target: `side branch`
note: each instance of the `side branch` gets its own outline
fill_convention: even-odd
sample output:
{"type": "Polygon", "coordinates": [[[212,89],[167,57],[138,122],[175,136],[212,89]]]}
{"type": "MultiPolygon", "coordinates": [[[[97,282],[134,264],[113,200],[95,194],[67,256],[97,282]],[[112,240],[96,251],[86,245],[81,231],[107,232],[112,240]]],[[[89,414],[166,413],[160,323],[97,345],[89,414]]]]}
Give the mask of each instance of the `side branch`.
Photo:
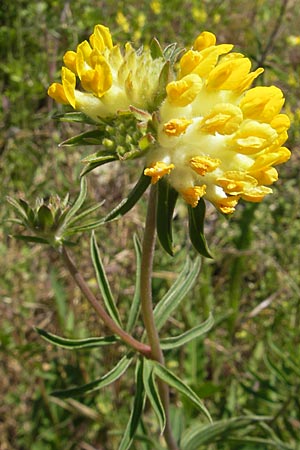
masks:
{"type": "Polygon", "coordinates": [[[134,338],[129,334],[117,325],[114,321],[108,314],[103,307],[100,302],[90,289],[82,276],[76,267],[67,250],[65,247],[62,247],[61,254],[63,260],[72,277],[84,296],[89,302],[94,309],[107,327],[115,334],[119,336],[124,342],[137,351],[143,355],[148,358],[151,356],[151,348],[147,345],[140,342],[134,338]]]}

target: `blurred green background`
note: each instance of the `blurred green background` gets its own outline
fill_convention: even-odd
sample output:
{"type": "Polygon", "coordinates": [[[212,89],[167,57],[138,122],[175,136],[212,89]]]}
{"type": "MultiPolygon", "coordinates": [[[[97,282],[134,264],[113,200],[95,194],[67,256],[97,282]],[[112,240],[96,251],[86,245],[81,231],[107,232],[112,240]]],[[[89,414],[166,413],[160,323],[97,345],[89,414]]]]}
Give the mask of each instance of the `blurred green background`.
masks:
{"type": "MultiPolygon", "coordinates": [[[[47,95],[48,84],[58,80],[64,52],[88,37],[97,23],[109,26],[115,42],[132,41],[137,48],[156,36],[163,45],[177,41],[181,47],[191,46],[195,37],[203,30],[215,32],[219,43],[235,43],[235,49],[251,58],[254,67],[263,66],[266,70],[257,83],[278,86],[286,93],[285,111],[292,121],[288,146],[292,151],[292,160],[279,168],[280,178],[274,187],[274,193],[258,205],[240,204],[232,218],[225,219],[208,206],[206,235],[215,259],[204,261],[198,285],[188,296],[177,314],[163,331],[167,335],[194,325],[206,319],[209,311],[213,312],[217,324],[206,337],[167,355],[168,362],[204,400],[214,419],[224,419],[248,413],[271,416],[268,425],[259,424],[222,437],[219,441],[202,447],[212,449],[300,449],[300,271],[299,169],[300,105],[300,1],[225,0],[101,1],[49,1],[2,0],[0,8],[0,71],[1,75],[0,142],[1,192],[0,201],[0,450],[114,450],[127,423],[133,393],[130,380],[124,379],[92,396],[71,400],[58,400],[50,395],[51,390],[86,382],[104,374],[119,357],[115,350],[107,352],[70,353],[42,341],[33,328],[37,326],[68,337],[83,337],[103,333],[102,327],[68,276],[55,253],[42,247],[25,244],[10,237],[11,229],[6,219],[13,215],[5,199],[6,195],[22,197],[34,204],[36,196],[45,198],[54,193],[64,196],[69,190],[73,199],[79,189],[78,177],[81,167],[82,149],[60,149],[57,144],[76,133],[73,125],[58,123],[50,118],[57,107],[47,95]],[[278,443],[250,443],[253,436],[278,443]]],[[[125,313],[132,295],[135,267],[132,237],[134,232],[141,233],[146,205],[142,202],[128,216],[99,230],[97,234],[109,276],[121,311],[125,313]]],[[[103,215],[117,204],[137,177],[136,161],[124,171],[119,164],[106,165],[89,176],[90,199],[99,201],[106,200],[101,210],[103,215]]],[[[159,298],[172,283],[185,260],[187,251],[193,256],[187,237],[185,208],[178,206],[175,228],[176,256],[172,259],[158,247],[154,284],[155,295],[159,298]]],[[[89,258],[87,234],[81,240],[75,252],[84,275],[93,289],[97,286],[89,258]]],[[[176,422],[184,429],[196,420],[203,420],[190,405],[174,397],[176,422]]],[[[144,422],[153,433],[157,433],[157,425],[150,412],[144,422]]],[[[152,449],[138,440],[133,449],[152,449]]]]}

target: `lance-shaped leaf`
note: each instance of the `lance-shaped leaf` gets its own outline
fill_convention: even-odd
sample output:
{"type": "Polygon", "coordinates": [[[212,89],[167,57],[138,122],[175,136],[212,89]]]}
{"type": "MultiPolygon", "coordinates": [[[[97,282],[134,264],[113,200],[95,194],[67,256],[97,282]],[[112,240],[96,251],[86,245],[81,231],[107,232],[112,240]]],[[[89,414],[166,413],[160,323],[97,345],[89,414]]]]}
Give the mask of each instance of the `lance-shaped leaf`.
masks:
{"type": "Polygon", "coordinates": [[[198,424],[192,427],[185,432],[182,438],[181,445],[182,450],[199,450],[201,445],[212,443],[217,441],[222,437],[228,439],[230,433],[235,430],[242,429],[256,422],[262,422],[271,420],[271,417],[267,416],[258,416],[251,415],[247,416],[240,416],[228,419],[222,420],[212,423],[204,425],[202,424],[198,424]]]}
{"type": "Polygon", "coordinates": [[[110,315],[115,322],[121,327],[121,322],[117,308],[110,287],[101,259],[99,250],[94,233],[92,233],[91,238],[90,247],[91,245],[91,255],[99,287],[106,307],[110,315]]]}
{"type": "Polygon", "coordinates": [[[81,178],[80,185],[80,190],[79,194],[77,198],[72,206],[66,214],[64,219],[64,223],[65,225],[69,224],[69,223],[73,217],[81,207],[83,204],[86,198],[87,192],[87,182],[86,178],[81,178]]]}
{"type": "Polygon", "coordinates": [[[137,183],[134,187],[130,192],[127,198],[125,199],[105,217],[105,221],[110,221],[127,213],[137,202],[141,197],[146,190],[149,185],[151,180],[149,176],[145,176],[143,172],[137,183]]]}
{"type": "Polygon", "coordinates": [[[106,150],[100,151],[95,154],[90,155],[83,160],[82,161],[82,162],[87,164],[81,172],[80,175],[82,177],[94,169],[103,165],[119,159],[117,154],[114,149],[111,151],[106,150]]]}
{"type": "Polygon", "coordinates": [[[155,413],[157,417],[160,428],[162,434],[164,430],[166,423],[166,418],[164,409],[162,404],[157,386],[155,381],[153,365],[149,361],[145,359],[143,369],[143,381],[146,394],[155,413]]]}
{"type": "Polygon", "coordinates": [[[203,201],[202,197],[199,201],[197,206],[193,208],[189,204],[188,208],[189,220],[189,232],[191,241],[196,250],[203,256],[208,258],[212,258],[211,254],[210,254],[204,234],[205,205],[204,199],[203,201]]]}
{"type": "Polygon", "coordinates": [[[118,448],[118,450],[126,450],[130,449],[138,426],[140,421],[144,406],[145,398],[144,388],[143,383],[143,366],[145,360],[141,359],[137,361],[135,380],[136,378],[136,389],[134,401],[133,406],[129,420],[125,432],[118,448]]]}
{"type": "Polygon", "coordinates": [[[163,177],[158,183],[157,214],[157,232],[159,240],[161,244],[166,252],[173,256],[173,251],[172,226],[172,222],[174,210],[178,196],[178,194],[163,177]]]}
{"type": "Polygon", "coordinates": [[[41,238],[36,236],[22,235],[13,235],[13,237],[19,240],[25,241],[28,242],[44,244],[48,244],[49,246],[49,243],[47,239],[41,238]]]}
{"type": "Polygon", "coordinates": [[[93,130],[91,130],[72,137],[60,143],[60,146],[65,146],[72,147],[82,145],[98,145],[102,144],[103,136],[101,135],[102,131],[103,130],[97,129],[93,130]]]}
{"type": "Polygon", "coordinates": [[[51,395],[61,398],[64,398],[78,396],[89,393],[94,392],[112,383],[122,376],[122,375],[128,368],[131,363],[133,358],[132,354],[124,356],[112,370],[103,376],[91,382],[81,386],[68,389],[64,390],[60,390],[52,392],[51,395]]]}
{"type": "Polygon", "coordinates": [[[201,260],[198,256],[192,264],[188,258],[182,271],[175,282],[169,290],[160,301],[157,305],[154,310],[154,318],[158,331],[168,319],[172,313],[178,306],[185,296],[190,290],[196,281],[199,274],[201,265],[201,260]]]}
{"type": "Polygon", "coordinates": [[[129,333],[131,333],[136,323],[139,314],[140,308],[140,285],[141,263],[141,252],[142,254],[141,244],[137,236],[134,234],[134,245],[136,257],[136,276],[134,296],[130,308],[126,330],[129,333]]]}
{"type": "Polygon", "coordinates": [[[163,381],[172,387],[177,391],[182,394],[192,402],[200,411],[204,413],[207,418],[212,421],[210,414],[205,406],[202,401],[194,391],[179,378],[173,373],[164,366],[157,362],[152,360],[151,363],[149,359],[149,364],[152,364],[154,368],[154,373],[163,381]]]}
{"type": "Polygon", "coordinates": [[[198,325],[177,336],[163,339],[161,341],[161,348],[164,350],[174,349],[179,347],[201,336],[206,333],[211,329],[214,324],[214,320],[212,315],[210,314],[207,320],[201,324],[198,325]]]}
{"type": "Polygon", "coordinates": [[[95,125],[99,125],[98,123],[83,113],[82,112],[78,112],[72,111],[74,112],[60,113],[55,113],[52,117],[53,119],[62,121],[67,122],[75,122],[88,124],[95,125]]]}
{"type": "Polygon", "coordinates": [[[39,328],[35,328],[41,337],[52,344],[60,347],[72,350],[83,349],[91,349],[114,344],[119,341],[119,337],[112,335],[113,336],[97,337],[93,337],[82,339],[71,339],[62,337],[48,332],[44,330],[39,328]]]}

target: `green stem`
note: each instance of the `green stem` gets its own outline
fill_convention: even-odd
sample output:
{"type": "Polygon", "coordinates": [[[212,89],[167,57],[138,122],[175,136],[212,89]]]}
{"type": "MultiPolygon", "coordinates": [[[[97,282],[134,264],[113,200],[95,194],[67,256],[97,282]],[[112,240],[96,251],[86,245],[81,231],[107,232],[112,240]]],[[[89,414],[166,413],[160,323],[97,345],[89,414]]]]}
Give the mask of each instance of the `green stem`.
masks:
{"type": "Polygon", "coordinates": [[[63,260],[66,266],[73,278],[77,285],[80,289],[82,293],[96,311],[98,315],[109,329],[115,334],[119,336],[124,342],[137,351],[143,355],[148,358],[152,355],[152,351],[150,347],[140,342],[134,338],[129,334],[117,325],[114,321],[108,314],[100,302],[93,293],[76,267],[73,261],[67,251],[65,247],[62,247],[61,254],[63,260]]]}
{"type": "MultiPolygon", "coordinates": [[[[164,366],[164,357],[161,349],[159,335],[154,320],[152,294],[152,274],[156,235],[156,219],[157,197],[156,186],[152,184],[148,204],[148,208],[145,226],[142,250],[141,269],[140,285],[141,287],[141,308],[143,320],[148,339],[151,349],[151,358],[164,366]]],[[[169,389],[167,384],[158,379],[158,385],[162,402],[164,407],[166,418],[166,425],[164,435],[169,450],[178,450],[178,447],[173,436],[170,422],[169,405],[169,389]]]]}

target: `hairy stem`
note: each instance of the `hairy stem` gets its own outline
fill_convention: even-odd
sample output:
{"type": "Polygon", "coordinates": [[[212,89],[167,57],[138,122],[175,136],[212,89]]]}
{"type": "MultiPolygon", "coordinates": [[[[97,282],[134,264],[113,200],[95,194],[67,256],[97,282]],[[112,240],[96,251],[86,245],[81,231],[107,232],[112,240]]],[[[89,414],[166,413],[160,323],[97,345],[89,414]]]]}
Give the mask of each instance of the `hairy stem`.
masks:
{"type": "MultiPolygon", "coordinates": [[[[164,365],[164,357],[161,349],[159,335],[154,320],[152,294],[152,276],[153,264],[156,236],[156,202],[157,196],[156,187],[152,184],[148,204],[148,208],[145,226],[142,250],[141,271],[140,286],[141,284],[141,307],[143,320],[148,339],[151,349],[151,358],[164,365]]],[[[178,450],[178,447],[173,436],[170,423],[169,404],[169,389],[167,384],[158,379],[158,385],[162,402],[164,407],[166,418],[166,425],[164,435],[169,450],[178,450]]]]}
{"type": "Polygon", "coordinates": [[[119,336],[124,342],[137,351],[148,358],[152,356],[152,349],[147,345],[138,341],[125,331],[117,325],[114,321],[108,314],[98,299],[93,293],[78,270],[68,252],[66,248],[62,247],[61,255],[66,267],[69,271],[75,282],[80,289],[82,293],[89,302],[94,309],[107,327],[115,334],[119,336]]]}

